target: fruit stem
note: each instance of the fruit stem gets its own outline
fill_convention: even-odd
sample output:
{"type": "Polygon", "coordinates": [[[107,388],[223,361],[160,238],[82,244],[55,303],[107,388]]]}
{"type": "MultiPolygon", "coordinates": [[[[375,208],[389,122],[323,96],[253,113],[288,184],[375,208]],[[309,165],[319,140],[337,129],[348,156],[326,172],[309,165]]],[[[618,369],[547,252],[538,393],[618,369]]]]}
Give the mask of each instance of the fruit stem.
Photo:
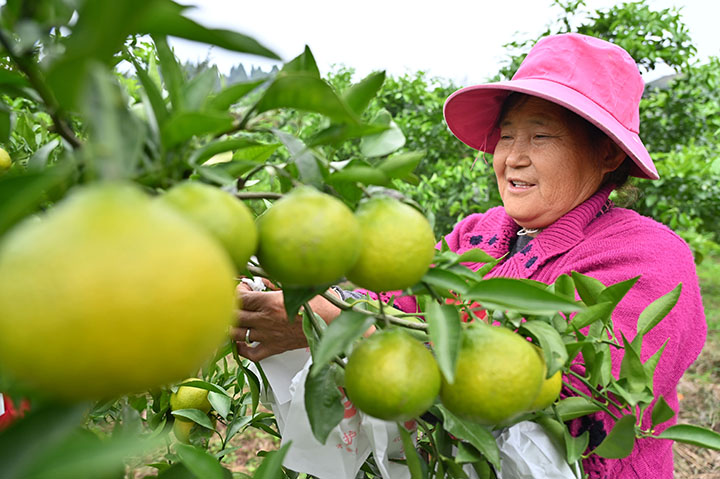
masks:
{"type": "Polygon", "coordinates": [[[615,421],[619,420],[619,417],[612,412],[605,404],[591,396],[581,391],[572,385],[567,382],[563,381],[563,385],[578,395],[587,399],[599,407],[611,417],[615,421]]]}
{"type": "Polygon", "coordinates": [[[337,307],[343,310],[350,310],[385,320],[386,322],[411,329],[427,331],[427,325],[424,323],[411,322],[382,312],[382,301],[380,301],[381,312],[377,313],[363,309],[356,303],[352,305],[340,299],[334,294],[326,292],[322,292],[321,296],[337,307]]]}

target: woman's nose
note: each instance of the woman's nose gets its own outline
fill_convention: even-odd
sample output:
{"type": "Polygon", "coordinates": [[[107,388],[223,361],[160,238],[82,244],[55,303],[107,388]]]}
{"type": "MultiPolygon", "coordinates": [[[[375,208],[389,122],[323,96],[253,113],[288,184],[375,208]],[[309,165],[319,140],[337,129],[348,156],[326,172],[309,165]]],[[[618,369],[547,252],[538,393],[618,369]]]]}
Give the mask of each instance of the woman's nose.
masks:
{"type": "Polygon", "coordinates": [[[521,139],[516,139],[509,145],[505,162],[507,166],[516,168],[530,165],[530,158],[528,152],[528,147],[527,142],[521,139]]]}

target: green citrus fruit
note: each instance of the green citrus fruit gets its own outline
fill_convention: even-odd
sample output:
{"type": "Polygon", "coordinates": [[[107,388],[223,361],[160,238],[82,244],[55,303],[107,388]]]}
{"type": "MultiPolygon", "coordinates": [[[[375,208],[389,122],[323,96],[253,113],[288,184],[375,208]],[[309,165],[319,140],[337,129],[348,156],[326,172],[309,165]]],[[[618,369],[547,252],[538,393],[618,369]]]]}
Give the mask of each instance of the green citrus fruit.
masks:
{"type": "Polygon", "coordinates": [[[0,149],[0,171],[4,171],[10,168],[12,164],[12,162],[11,158],[9,154],[5,149],[1,148],[0,149]]]}
{"type": "Polygon", "coordinates": [[[181,421],[176,419],[173,424],[173,432],[177,440],[182,443],[186,444],[190,444],[190,435],[191,431],[195,425],[195,423],[191,421],[181,421]]]}
{"type": "Polygon", "coordinates": [[[432,229],[427,220],[420,212],[408,205],[390,197],[375,197],[360,205],[356,213],[362,233],[362,247],[358,260],[347,274],[347,278],[358,286],[374,291],[401,290],[416,284],[426,272],[434,256],[435,248],[435,241],[432,229]]]}
{"type": "Polygon", "coordinates": [[[550,378],[546,377],[547,373],[544,354],[541,348],[534,345],[536,352],[541,358],[545,367],[544,366],[543,382],[540,391],[528,409],[530,411],[541,410],[553,404],[559,395],[562,387],[562,371],[560,370],[556,371],[550,378]]]}
{"type": "Polygon", "coordinates": [[[310,187],[299,187],[282,198],[258,218],[259,243],[258,258],[263,268],[275,279],[287,285],[302,286],[327,284],[339,280],[355,261],[358,255],[360,246],[360,236],[359,227],[353,213],[342,201],[310,187]]]}
{"type": "Polygon", "coordinates": [[[424,345],[401,329],[395,328],[376,333],[360,343],[349,356],[345,371],[345,388],[348,397],[356,407],[367,414],[380,419],[392,421],[406,421],[423,413],[432,405],[440,390],[440,373],[434,357],[424,345]]]}
{"type": "MultiPolygon", "coordinates": [[[[171,394],[170,401],[170,407],[172,411],[183,409],[198,409],[208,414],[212,407],[208,399],[208,390],[192,386],[183,386],[181,385],[175,393],[171,394]]],[[[188,421],[188,419],[178,416],[175,419],[182,421],[188,421]]],[[[190,381],[199,380],[196,378],[188,378],[183,383],[190,381]]]]}
{"type": "Polygon", "coordinates": [[[174,210],[151,199],[134,186],[122,184],[101,184],[77,189],[39,220],[26,221],[9,233],[0,247],[0,277],[4,280],[0,292],[0,362],[4,371],[46,393],[65,399],[96,399],[143,391],[185,378],[202,365],[226,337],[235,306],[233,268],[227,254],[206,234],[174,210]]]}
{"type": "Polygon", "coordinates": [[[540,390],[544,376],[545,367],[544,362],[534,349],[532,344],[519,335],[503,327],[490,326],[481,322],[475,322],[464,331],[456,368],[454,381],[451,385],[443,378],[440,396],[443,403],[450,411],[461,417],[485,424],[500,424],[510,420],[528,409],[540,390]]]}
{"type": "Polygon", "coordinates": [[[218,188],[203,183],[187,181],[176,185],[159,197],[161,201],[177,209],[219,241],[231,257],[237,268],[241,270],[245,269],[249,258],[254,254],[257,246],[257,231],[252,213],[243,203],[232,195],[218,188]]]}

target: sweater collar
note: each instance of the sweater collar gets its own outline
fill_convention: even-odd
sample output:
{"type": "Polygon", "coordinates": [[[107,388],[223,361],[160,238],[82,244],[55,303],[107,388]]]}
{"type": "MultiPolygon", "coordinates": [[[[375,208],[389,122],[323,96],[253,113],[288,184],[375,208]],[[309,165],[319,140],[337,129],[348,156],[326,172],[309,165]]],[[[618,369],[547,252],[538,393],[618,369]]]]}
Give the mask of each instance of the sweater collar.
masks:
{"type": "MultiPolygon", "coordinates": [[[[490,276],[514,276],[529,277],[549,258],[562,254],[583,240],[586,226],[596,218],[606,211],[606,204],[610,204],[607,199],[614,188],[611,184],[600,189],[589,198],[542,231],[519,252],[496,266],[490,276]]],[[[520,228],[509,215],[505,213],[500,226],[501,236],[494,251],[488,251],[491,255],[498,257],[508,252],[510,241],[520,228]]]]}

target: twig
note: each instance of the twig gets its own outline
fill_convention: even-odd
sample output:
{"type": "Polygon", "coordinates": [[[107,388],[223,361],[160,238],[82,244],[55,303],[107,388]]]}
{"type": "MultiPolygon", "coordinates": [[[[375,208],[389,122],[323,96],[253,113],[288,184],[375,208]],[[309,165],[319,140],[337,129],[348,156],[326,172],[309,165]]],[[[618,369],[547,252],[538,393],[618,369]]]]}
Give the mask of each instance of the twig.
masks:
{"type": "Polygon", "coordinates": [[[563,382],[563,385],[578,395],[587,399],[599,407],[616,421],[620,419],[604,404],[593,397],[581,391],[570,384],[566,382],[563,382]]]}
{"type": "MultiPolygon", "coordinates": [[[[581,381],[581,382],[593,392],[599,395],[602,394],[597,388],[591,385],[587,379],[575,371],[570,368],[569,374],[581,381]]],[[[622,410],[622,406],[613,400],[608,396],[603,395],[611,405],[617,408],[618,410],[622,410]]]]}
{"type": "Polygon", "coordinates": [[[244,200],[267,199],[271,199],[275,200],[281,198],[283,195],[279,193],[267,192],[239,192],[234,195],[239,199],[244,200]]]}

